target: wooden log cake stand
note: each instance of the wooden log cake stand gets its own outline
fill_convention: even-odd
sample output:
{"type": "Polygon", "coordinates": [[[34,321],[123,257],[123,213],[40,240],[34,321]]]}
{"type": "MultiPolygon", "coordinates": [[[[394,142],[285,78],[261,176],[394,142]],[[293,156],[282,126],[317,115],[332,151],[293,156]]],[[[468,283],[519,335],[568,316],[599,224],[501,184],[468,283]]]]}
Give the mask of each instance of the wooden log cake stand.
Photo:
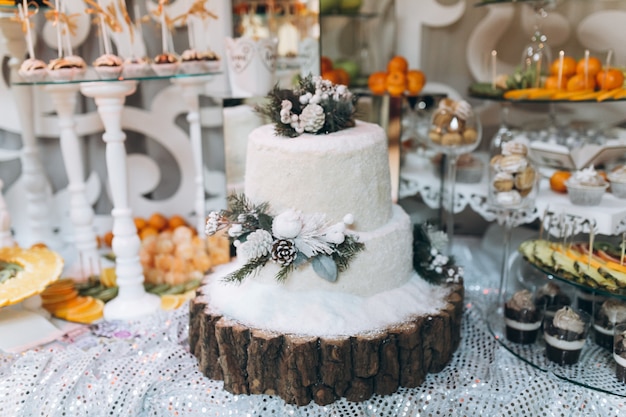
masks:
{"type": "Polygon", "coordinates": [[[321,337],[274,333],[270,331],[250,328],[213,312],[199,289],[196,297],[190,304],[190,350],[197,357],[201,372],[210,379],[223,380],[225,389],[234,394],[258,394],[279,395],[285,402],[302,406],[313,402],[326,406],[342,397],[355,402],[367,400],[375,394],[384,395],[392,394],[400,387],[416,387],[423,383],[427,374],[439,372],[447,365],[459,345],[464,298],[464,288],[462,283],[451,284],[446,306],[436,314],[417,316],[382,331],[351,336],[321,337]]]}

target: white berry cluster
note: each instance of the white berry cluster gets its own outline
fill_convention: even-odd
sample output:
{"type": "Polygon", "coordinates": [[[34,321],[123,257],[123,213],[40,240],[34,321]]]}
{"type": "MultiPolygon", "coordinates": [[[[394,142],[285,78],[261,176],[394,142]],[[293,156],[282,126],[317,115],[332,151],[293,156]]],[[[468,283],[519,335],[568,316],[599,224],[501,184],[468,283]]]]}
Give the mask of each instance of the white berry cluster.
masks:
{"type": "Polygon", "coordinates": [[[464,272],[462,268],[454,265],[449,266],[450,258],[442,254],[436,249],[432,248],[430,253],[431,255],[431,262],[428,268],[440,275],[444,275],[447,282],[459,282],[462,277],[464,272]]]}

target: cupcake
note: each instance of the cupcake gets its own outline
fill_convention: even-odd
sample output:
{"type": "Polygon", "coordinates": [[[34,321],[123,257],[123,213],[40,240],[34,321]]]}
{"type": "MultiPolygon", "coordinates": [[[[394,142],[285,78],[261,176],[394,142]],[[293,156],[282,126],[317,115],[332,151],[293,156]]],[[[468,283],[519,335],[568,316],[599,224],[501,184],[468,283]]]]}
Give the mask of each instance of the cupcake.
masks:
{"type": "Polygon", "coordinates": [[[619,381],[626,383],[626,324],[621,323],[615,326],[614,340],[613,353],[613,357],[616,364],[616,376],[619,381]]]}
{"type": "Polygon", "coordinates": [[[47,74],[47,66],[45,62],[38,59],[29,58],[23,61],[17,73],[27,82],[32,82],[43,81],[47,74]]]}
{"type": "Polygon", "coordinates": [[[567,192],[571,203],[575,205],[586,206],[594,206],[599,205],[604,194],[609,184],[595,170],[593,166],[575,172],[564,182],[567,188],[567,192]]]}
{"type": "Polygon", "coordinates": [[[93,67],[100,77],[102,79],[117,79],[120,75],[122,71],[123,66],[123,62],[121,58],[113,54],[103,54],[96,59],[93,63],[93,67]]]}
{"type": "Polygon", "coordinates": [[[594,322],[593,324],[596,344],[609,350],[613,349],[614,335],[614,328],[616,324],[626,322],[626,303],[622,301],[613,298],[609,298],[603,303],[594,316],[594,322]]]}
{"type": "Polygon", "coordinates": [[[505,303],[504,310],[504,318],[506,329],[506,336],[509,341],[521,344],[530,344],[535,342],[537,337],[538,332],[542,324],[543,311],[543,307],[534,300],[531,292],[527,290],[522,290],[517,292],[505,303]]]}
{"type": "Polygon", "coordinates": [[[554,317],[546,315],[543,326],[546,349],[546,356],[548,360],[563,365],[576,364],[578,361],[587,337],[589,326],[589,317],[585,312],[575,310],[568,306],[565,306],[556,311],[554,317]]]}
{"type": "Polygon", "coordinates": [[[84,74],[86,70],[87,66],[84,60],[78,56],[73,55],[70,56],[54,59],[49,62],[48,67],[48,74],[53,80],[60,81],[70,81],[84,74]]]}
{"type": "Polygon", "coordinates": [[[169,53],[163,53],[156,56],[153,61],[152,66],[153,71],[160,76],[170,76],[176,74],[180,65],[178,57],[176,55],[169,53]]]}
{"type": "Polygon", "coordinates": [[[623,165],[613,169],[607,176],[610,183],[610,188],[613,195],[618,198],[622,199],[626,198],[626,166],[623,165]]]}
{"type": "Polygon", "coordinates": [[[129,78],[136,78],[143,77],[148,75],[150,71],[150,60],[146,57],[142,58],[138,58],[132,57],[124,60],[123,65],[123,76],[129,78]]]}

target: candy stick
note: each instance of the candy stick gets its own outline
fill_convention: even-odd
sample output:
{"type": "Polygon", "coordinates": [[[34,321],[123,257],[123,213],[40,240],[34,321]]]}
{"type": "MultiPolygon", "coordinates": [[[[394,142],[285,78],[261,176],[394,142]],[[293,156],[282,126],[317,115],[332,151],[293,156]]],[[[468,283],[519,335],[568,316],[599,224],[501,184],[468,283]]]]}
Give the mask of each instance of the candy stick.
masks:
{"type": "Polygon", "coordinates": [[[57,33],[56,32],[57,38],[57,46],[58,58],[61,58],[63,53],[62,46],[62,37],[60,24],[59,17],[60,10],[59,7],[59,0],[55,0],[55,2],[54,7],[56,12],[55,17],[55,22],[57,33]]]}
{"type": "Polygon", "coordinates": [[[23,0],[23,4],[18,4],[18,8],[20,17],[20,19],[25,19],[26,33],[26,38],[27,46],[30,58],[34,59],[35,57],[34,48],[32,39],[32,35],[30,25],[30,20],[28,15],[28,11],[27,0],[23,0]]]}
{"type": "Polygon", "coordinates": [[[195,50],[196,50],[195,36],[194,35],[195,23],[194,19],[196,18],[192,15],[187,16],[187,22],[188,38],[190,49],[195,50]]]}
{"type": "Polygon", "coordinates": [[[621,251],[620,261],[620,265],[624,265],[624,260],[626,249],[626,232],[624,232],[622,236],[621,251]]]}
{"type": "MultiPolygon", "coordinates": [[[[69,56],[73,56],[73,49],[71,45],[71,40],[70,36],[71,36],[69,24],[69,20],[65,20],[65,34],[64,39],[65,41],[66,51],[69,56]]],[[[63,11],[64,13],[65,6],[65,2],[59,4],[60,9],[61,8],[60,12],[63,11]]]]}
{"type": "Polygon", "coordinates": [[[491,55],[491,69],[492,75],[492,89],[496,89],[496,68],[497,52],[496,50],[492,50],[491,55]]]}
{"type": "MultiPolygon", "coordinates": [[[[110,40],[108,36],[104,14],[105,13],[100,13],[99,16],[101,35],[103,43],[104,49],[104,53],[108,55],[109,54],[111,53],[111,45],[110,40]]],[[[98,0],[98,4],[102,10],[103,12],[105,8],[102,8],[102,5],[100,0],[98,0]]]]}
{"type": "Polygon", "coordinates": [[[589,247],[588,254],[588,267],[591,268],[591,262],[593,250],[594,237],[594,229],[592,225],[590,223],[589,247]]]}
{"type": "Polygon", "coordinates": [[[585,89],[586,91],[589,87],[587,79],[589,78],[589,49],[585,49],[585,89]]]}
{"type": "Polygon", "coordinates": [[[559,58],[558,77],[558,89],[561,90],[562,79],[563,75],[564,56],[564,52],[562,49],[559,53],[559,58]]]}
{"type": "Polygon", "coordinates": [[[613,51],[614,50],[610,49],[607,54],[605,66],[604,80],[602,88],[602,90],[606,90],[607,88],[606,87],[608,83],[608,74],[612,60],[613,51]]]}
{"type": "Polygon", "coordinates": [[[165,10],[165,3],[164,1],[160,1],[161,12],[160,15],[161,30],[162,42],[162,47],[163,53],[167,53],[169,49],[168,46],[168,38],[166,21],[165,10]]]}

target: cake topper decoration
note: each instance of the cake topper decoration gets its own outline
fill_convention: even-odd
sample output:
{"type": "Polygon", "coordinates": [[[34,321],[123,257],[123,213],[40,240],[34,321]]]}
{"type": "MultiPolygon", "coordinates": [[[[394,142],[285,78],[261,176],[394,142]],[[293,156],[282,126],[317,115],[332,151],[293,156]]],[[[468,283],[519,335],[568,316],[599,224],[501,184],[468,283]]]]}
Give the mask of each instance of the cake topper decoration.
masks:
{"type": "Polygon", "coordinates": [[[299,81],[299,86],[292,90],[283,90],[275,86],[269,94],[267,103],[263,106],[257,107],[258,112],[270,118],[275,126],[275,130],[278,135],[293,138],[305,133],[320,134],[326,134],[338,131],[355,125],[354,115],[357,98],[345,85],[336,85],[318,76],[309,75],[299,81]]]}
{"type": "Polygon", "coordinates": [[[324,214],[305,214],[292,209],[273,217],[268,212],[270,206],[266,203],[254,205],[243,195],[230,195],[228,199],[230,210],[212,211],[208,216],[205,231],[209,236],[225,228],[238,251],[238,256],[245,258],[245,263],[243,267],[226,276],[224,280],[240,282],[270,261],[279,264],[280,268],[275,278],[281,283],[297,267],[309,263],[317,274],[328,281],[335,282],[340,272],[346,270],[353,257],[365,247],[359,240],[345,228],[354,221],[351,215],[346,215],[341,223],[330,224],[324,214]]]}

